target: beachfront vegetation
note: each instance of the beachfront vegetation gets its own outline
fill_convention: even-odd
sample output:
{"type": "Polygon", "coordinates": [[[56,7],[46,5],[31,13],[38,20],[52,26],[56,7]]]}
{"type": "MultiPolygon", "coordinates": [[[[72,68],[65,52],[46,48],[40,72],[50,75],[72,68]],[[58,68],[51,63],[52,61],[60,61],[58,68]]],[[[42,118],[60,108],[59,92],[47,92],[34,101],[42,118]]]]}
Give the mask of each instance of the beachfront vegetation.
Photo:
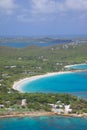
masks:
{"type": "Polygon", "coordinates": [[[1,112],[2,110],[1,114],[3,114],[7,111],[12,112],[12,111],[17,112],[17,111],[22,112],[27,111],[25,112],[34,111],[39,111],[43,110],[47,111],[51,111],[51,106],[48,104],[56,104],[58,102],[62,102],[62,104],[66,105],[70,105],[72,110],[72,113],[80,113],[87,112],[87,101],[83,100],[85,99],[78,98],[72,95],[66,94],[55,94],[49,93],[51,94],[37,93],[27,93],[23,94],[23,93],[18,94],[20,93],[16,93],[14,94],[0,94],[0,104],[2,104],[5,106],[2,108],[0,108],[1,112]],[[24,107],[22,104],[22,100],[23,100],[26,99],[26,104],[24,107]],[[3,111],[4,109],[4,113],[3,111]]]}
{"type": "Polygon", "coordinates": [[[18,108],[22,109],[20,107],[21,100],[24,98],[27,99],[28,104],[27,107],[30,110],[35,109],[33,110],[38,110],[43,109],[48,111],[52,108],[48,107],[48,103],[54,103],[58,100],[60,100],[66,104],[71,104],[72,109],[73,107],[73,112],[76,112],[78,109],[78,112],[83,112],[81,111],[87,112],[87,103],[85,100],[76,98],[76,97],[68,95],[46,94],[22,94],[12,89],[12,87],[13,83],[21,78],[29,77],[35,75],[43,74],[48,72],[52,72],[63,71],[65,65],[80,63],[85,63],[83,62],[87,61],[87,44],[80,44],[72,43],[68,44],[62,44],[54,46],[46,47],[30,46],[26,48],[12,48],[8,47],[0,46],[0,104],[4,104],[5,106],[5,108],[12,107],[17,109],[18,108]],[[9,101],[11,102],[7,103],[5,102],[9,101]]]}

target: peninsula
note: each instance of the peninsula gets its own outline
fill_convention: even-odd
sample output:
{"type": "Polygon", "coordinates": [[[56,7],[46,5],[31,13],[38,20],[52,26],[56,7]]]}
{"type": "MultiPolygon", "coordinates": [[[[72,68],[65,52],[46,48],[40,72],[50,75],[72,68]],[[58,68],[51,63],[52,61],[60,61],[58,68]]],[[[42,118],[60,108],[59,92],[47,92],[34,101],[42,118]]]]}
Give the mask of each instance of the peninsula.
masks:
{"type": "Polygon", "coordinates": [[[56,75],[59,75],[69,73],[73,73],[74,71],[75,70],[71,70],[67,72],[64,67],[64,66],[72,64],[77,64],[86,63],[87,59],[87,44],[85,44],[67,43],[69,44],[63,44],[47,47],[30,46],[27,48],[12,48],[8,47],[0,46],[0,74],[1,72],[0,79],[0,117],[24,116],[47,115],[55,114],[71,116],[86,116],[87,110],[87,102],[86,100],[79,97],[74,96],[70,94],[65,93],[67,94],[49,93],[21,93],[22,91],[21,86],[22,88],[22,84],[26,82],[30,82],[40,78],[56,75]],[[80,51],[83,50],[85,51],[80,51]]]}

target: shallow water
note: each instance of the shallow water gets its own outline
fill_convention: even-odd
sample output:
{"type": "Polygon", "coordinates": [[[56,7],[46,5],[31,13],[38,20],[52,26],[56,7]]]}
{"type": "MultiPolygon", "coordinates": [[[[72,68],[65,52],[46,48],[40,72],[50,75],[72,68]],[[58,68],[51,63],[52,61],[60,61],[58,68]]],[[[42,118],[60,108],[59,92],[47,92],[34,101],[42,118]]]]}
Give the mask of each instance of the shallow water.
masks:
{"type": "Polygon", "coordinates": [[[52,93],[50,92],[55,93],[71,93],[82,97],[87,98],[87,72],[77,72],[75,73],[71,73],[61,74],[53,76],[46,77],[38,79],[34,81],[25,83],[22,87],[22,91],[27,92],[39,92],[52,93]]]}
{"type": "Polygon", "coordinates": [[[70,117],[54,116],[46,116],[42,117],[30,117],[18,118],[14,118],[0,119],[0,130],[20,130],[18,129],[23,130],[87,130],[87,118],[76,118],[70,117]]]}
{"type": "Polygon", "coordinates": [[[79,70],[79,69],[83,70],[87,69],[87,64],[78,64],[76,65],[72,65],[65,67],[67,68],[79,70]]]}

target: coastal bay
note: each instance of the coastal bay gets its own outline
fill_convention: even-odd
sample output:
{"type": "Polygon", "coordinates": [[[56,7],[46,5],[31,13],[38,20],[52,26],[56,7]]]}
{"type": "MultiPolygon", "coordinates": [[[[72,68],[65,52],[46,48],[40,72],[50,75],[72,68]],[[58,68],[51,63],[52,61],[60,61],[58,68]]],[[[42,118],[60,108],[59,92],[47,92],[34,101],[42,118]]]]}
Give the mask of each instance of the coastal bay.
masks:
{"type": "Polygon", "coordinates": [[[87,97],[86,93],[87,91],[87,87],[86,89],[87,84],[87,80],[86,75],[87,75],[86,71],[80,70],[76,70],[74,71],[68,71],[62,72],[48,73],[44,75],[33,76],[33,77],[23,79],[18,81],[19,82],[14,83],[13,88],[13,89],[17,90],[21,92],[26,92],[30,93],[34,92],[38,92],[51,93],[51,92],[56,93],[70,93],[86,99],[87,97]]]}
{"type": "MultiPolygon", "coordinates": [[[[5,47],[1,47],[0,55],[1,57],[1,65],[0,72],[1,70],[0,91],[0,118],[8,119],[10,116],[10,118],[14,117],[14,119],[19,118],[38,118],[44,116],[44,117],[48,115],[49,121],[51,116],[55,117],[56,115],[58,118],[62,115],[62,119],[63,121],[64,117],[68,118],[68,117],[76,119],[78,117],[82,118],[83,122],[87,115],[87,103],[86,101],[87,97],[86,90],[87,74],[86,70],[78,70],[71,68],[73,69],[68,70],[64,67],[68,65],[71,66],[71,64],[75,65],[79,65],[84,63],[86,66],[86,45],[83,46],[73,45],[70,44],[66,46],[65,45],[61,45],[57,46],[44,48],[38,47],[32,47],[21,49],[9,48],[5,47]],[[72,50],[69,55],[68,55],[67,51],[70,49],[72,48],[72,50]],[[84,53],[80,53],[81,48],[84,48],[84,53]],[[39,88],[34,84],[39,84],[40,88],[39,88]],[[6,53],[6,55],[3,54],[4,50],[6,53]],[[78,55],[74,55],[74,52],[78,53],[76,54],[78,55]],[[69,112],[66,112],[67,108],[68,108],[69,112]],[[69,48],[67,50],[66,47],[68,47],[69,48]],[[2,57],[3,55],[3,59],[2,61],[2,57]],[[44,87],[44,83],[46,83],[45,85],[44,87]],[[67,55],[67,57],[64,56],[67,55]],[[82,58],[79,57],[82,56],[82,58]],[[51,85],[52,83],[53,87],[51,85]],[[78,47],[78,52],[77,50],[78,47]],[[64,87],[65,84],[65,89],[64,87]],[[28,88],[29,90],[26,89],[28,88]]],[[[78,125],[77,128],[79,128],[78,125]]],[[[67,120],[66,118],[65,121],[67,120]]]]}
{"type": "Polygon", "coordinates": [[[87,130],[87,23],[87,0],[23,0],[0,0],[0,130],[87,130]]]}
{"type": "Polygon", "coordinates": [[[27,78],[23,79],[18,80],[20,81],[14,82],[13,87],[13,89],[17,90],[21,92],[23,92],[22,89],[23,84],[29,83],[34,81],[40,79],[52,76],[64,74],[71,73],[73,72],[68,71],[66,72],[60,72],[48,73],[43,75],[39,75],[27,78]]]}

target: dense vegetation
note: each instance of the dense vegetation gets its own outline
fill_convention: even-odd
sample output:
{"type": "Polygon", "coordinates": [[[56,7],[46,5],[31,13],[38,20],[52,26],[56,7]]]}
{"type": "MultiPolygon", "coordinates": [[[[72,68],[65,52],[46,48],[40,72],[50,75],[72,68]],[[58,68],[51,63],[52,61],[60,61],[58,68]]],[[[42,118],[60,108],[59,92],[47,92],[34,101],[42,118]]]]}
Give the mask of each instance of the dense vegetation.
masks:
{"type": "Polygon", "coordinates": [[[27,48],[22,48],[22,49],[6,47],[0,46],[0,92],[6,92],[8,88],[11,88],[14,81],[24,77],[28,77],[34,75],[42,74],[42,73],[59,71],[63,70],[63,68],[65,65],[78,63],[82,63],[86,61],[87,59],[87,44],[65,44],[63,45],[59,45],[52,47],[39,47],[31,46],[27,48]]]}
{"type": "Polygon", "coordinates": [[[5,108],[13,108],[17,111],[23,110],[21,111],[28,110],[26,111],[40,110],[51,111],[51,108],[49,104],[56,104],[57,101],[60,101],[66,105],[70,104],[72,109],[74,110],[72,112],[74,113],[79,112],[77,113],[87,112],[87,101],[86,101],[83,99],[78,98],[72,95],[66,94],[53,94],[49,93],[51,94],[37,93],[28,93],[30,94],[26,93],[24,94],[14,93],[16,94],[11,94],[5,95],[7,94],[1,94],[0,97],[1,101],[0,99],[0,103],[5,105],[5,108]],[[22,107],[21,105],[22,99],[26,99],[27,101],[27,107],[22,107]]]}
{"type": "Polygon", "coordinates": [[[26,98],[29,104],[28,103],[29,108],[36,109],[42,109],[42,108],[46,110],[50,109],[50,106],[48,109],[47,104],[48,102],[52,103],[59,99],[63,100],[64,103],[69,102],[76,112],[76,109],[81,110],[87,111],[87,106],[85,106],[86,101],[82,100],[83,99],[77,100],[77,98],[76,97],[64,95],[61,96],[56,94],[52,96],[51,94],[45,95],[47,94],[20,94],[16,91],[12,89],[12,84],[13,86],[14,81],[21,79],[19,78],[29,77],[35,75],[43,74],[49,72],[63,71],[64,70],[64,66],[69,64],[82,63],[86,61],[87,61],[87,44],[81,44],[71,43],[69,44],[62,44],[54,46],[46,47],[30,46],[26,48],[12,48],[8,47],[0,46],[0,104],[2,104],[6,105],[5,102],[5,101],[9,100],[11,104],[10,105],[10,106],[14,104],[20,104],[20,101],[24,98],[26,98]]]}

